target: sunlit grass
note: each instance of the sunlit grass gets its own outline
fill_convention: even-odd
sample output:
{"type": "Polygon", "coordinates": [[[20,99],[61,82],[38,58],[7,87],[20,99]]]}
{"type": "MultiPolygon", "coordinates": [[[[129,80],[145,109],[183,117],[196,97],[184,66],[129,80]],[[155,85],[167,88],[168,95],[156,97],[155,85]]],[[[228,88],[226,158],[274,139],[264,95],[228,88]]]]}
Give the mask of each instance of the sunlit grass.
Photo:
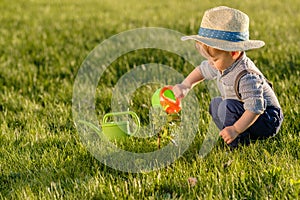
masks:
{"type": "MultiPolygon", "coordinates": [[[[5,0],[0,2],[1,13],[0,18],[0,130],[0,197],[6,199],[237,199],[296,199],[300,197],[299,131],[299,87],[300,45],[298,37],[300,28],[299,1],[293,0],[288,2],[274,1],[269,2],[253,1],[232,1],[225,4],[245,11],[250,17],[250,30],[251,38],[264,40],[267,44],[263,49],[246,52],[273,83],[285,116],[282,128],[277,136],[265,141],[260,141],[237,151],[232,151],[220,140],[210,153],[204,159],[197,156],[207,130],[210,119],[207,111],[210,97],[205,84],[195,87],[194,91],[199,101],[201,117],[198,126],[198,133],[189,148],[180,159],[171,165],[153,172],[134,174],[117,171],[106,166],[93,157],[80,140],[72,118],[72,93],[74,81],[79,67],[88,54],[100,43],[113,35],[129,29],[144,27],[162,27],[171,29],[187,34],[196,34],[204,11],[208,8],[224,4],[220,1],[141,1],[131,0],[125,1],[65,0],[43,1],[39,0],[25,1],[17,0],[12,2],[5,0]],[[195,177],[198,181],[194,187],[188,184],[188,177],[195,177]]],[[[96,110],[100,121],[104,114],[110,111],[110,103],[113,87],[122,74],[137,66],[147,63],[158,63],[170,66],[186,76],[193,67],[177,56],[167,52],[150,50],[133,52],[116,60],[107,70],[103,80],[100,80],[96,93],[96,110]]],[[[148,124],[147,114],[150,104],[149,98],[152,90],[145,93],[147,86],[143,86],[135,94],[130,108],[139,114],[143,124],[148,124]],[[144,93],[142,98],[139,92],[144,93]]],[[[147,141],[149,150],[155,150],[157,145],[155,136],[151,141],[147,141]]],[[[137,140],[134,147],[124,147],[138,152],[144,143],[137,140]]]]}

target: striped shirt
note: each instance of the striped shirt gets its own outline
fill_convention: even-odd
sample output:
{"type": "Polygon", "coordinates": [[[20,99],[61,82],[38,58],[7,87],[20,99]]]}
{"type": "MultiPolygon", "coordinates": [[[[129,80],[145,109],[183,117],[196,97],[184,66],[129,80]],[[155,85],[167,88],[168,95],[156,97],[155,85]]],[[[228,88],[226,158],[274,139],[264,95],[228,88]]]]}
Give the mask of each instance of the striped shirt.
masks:
{"type": "Polygon", "coordinates": [[[222,73],[218,70],[214,68],[209,64],[207,60],[202,62],[198,67],[206,80],[217,79],[217,85],[221,95],[223,99],[234,99],[239,100],[235,92],[234,86],[237,75],[242,71],[246,69],[253,70],[259,73],[249,73],[242,77],[240,80],[238,89],[244,103],[244,109],[249,110],[257,114],[262,114],[267,106],[272,106],[280,108],[280,105],[276,96],[273,90],[262,75],[260,71],[251,60],[251,59],[247,57],[244,51],[243,54],[238,60],[225,70],[222,73]]]}

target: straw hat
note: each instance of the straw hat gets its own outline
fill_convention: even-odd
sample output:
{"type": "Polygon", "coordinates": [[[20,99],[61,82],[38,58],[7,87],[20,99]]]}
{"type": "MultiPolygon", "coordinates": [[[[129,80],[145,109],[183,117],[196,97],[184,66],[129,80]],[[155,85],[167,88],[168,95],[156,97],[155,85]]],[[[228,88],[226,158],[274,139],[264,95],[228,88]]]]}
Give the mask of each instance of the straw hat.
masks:
{"type": "Polygon", "coordinates": [[[257,40],[249,40],[249,17],[244,13],[238,10],[224,6],[214,8],[210,9],[205,12],[199,29],[198,35],[185,36],[180,39],[185,40],[189,40],[189,39],[198,41],[207,45],[214,48],[226,51],[242,51],[259,48],[265,45],[264,41],[257,40]]]}

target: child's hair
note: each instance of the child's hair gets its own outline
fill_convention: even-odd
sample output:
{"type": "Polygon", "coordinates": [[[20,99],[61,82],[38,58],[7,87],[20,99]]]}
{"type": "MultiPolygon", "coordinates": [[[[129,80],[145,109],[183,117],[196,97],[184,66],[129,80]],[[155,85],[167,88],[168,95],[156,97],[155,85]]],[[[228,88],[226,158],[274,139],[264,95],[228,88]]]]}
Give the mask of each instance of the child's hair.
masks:
{"type": "Polygon", "coordinates": [[[202,47],[207,54],[211,57],[212,57],[214,56],[210,53],[209,48],[207,45],[203,44],[202,43],[202,47]]]}
{"type": "Polygon", "coordinates": [[[202,48],[205,52],[207,54],[211,57],[215,57],[214,56],[210,51],[212,49],[216,52],[220,53],[222,52],[226,52],[226,51],[213,48],[214,47],[209,47],[209,46],[203,43],[197,42],[196,41],[196,45],[195,45],[197,50],[200,51],[201,51],[200,48],[202,48]]]}

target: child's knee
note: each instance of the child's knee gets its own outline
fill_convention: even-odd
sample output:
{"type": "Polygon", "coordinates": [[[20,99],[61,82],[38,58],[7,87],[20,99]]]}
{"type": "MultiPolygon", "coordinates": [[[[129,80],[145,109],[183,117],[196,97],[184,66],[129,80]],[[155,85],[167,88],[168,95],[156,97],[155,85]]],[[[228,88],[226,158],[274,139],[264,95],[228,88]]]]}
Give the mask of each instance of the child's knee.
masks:
{"type": "Polygon", "coordinates": [[[230,99],[226,99],[221,102],[218,109],[218,113],[219,119],[223,122],[224,126],[224,127],[232,125],[237,121],[244,112],[246,110],[244,110],[242,102],[241,102],[237,100],[230,99]]]}

